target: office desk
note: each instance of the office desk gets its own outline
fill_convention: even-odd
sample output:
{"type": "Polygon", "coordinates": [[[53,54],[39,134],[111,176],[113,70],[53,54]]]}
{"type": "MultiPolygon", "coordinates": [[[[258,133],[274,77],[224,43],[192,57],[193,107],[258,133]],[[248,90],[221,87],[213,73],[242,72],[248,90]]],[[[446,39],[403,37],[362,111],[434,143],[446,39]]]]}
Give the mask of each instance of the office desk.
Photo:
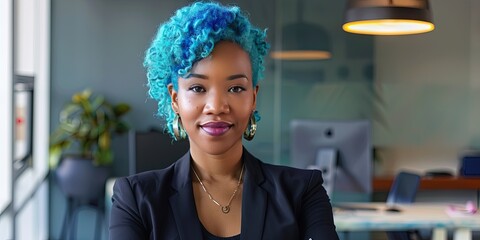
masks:
{"type": "MultiPolygon", "coordinates": [[[[456,176],[454,177],[422,177],[420,183],[419,190],[480,190],[480,177],[468,177],[456,176]]],[[[388,192],[390,189],[393,182],[394,176],[380,176],[374,178],[372,182],[372,187],[375,192],[388,192]]]]}
{"type": "Polygon", "coordinates": [[[472,230],[480,230],[480,213],[469,215],[450,216],[446,211],[448,204],[434,203],[418,203],[411,205],[398,205],[398,208],[402,210],[401,212],[387,212],[383,210],[386,208],[385,203],[342,203],[342,205],[375,208],[379,209],[377,211],[357,210],[346,210],[334,208],[334,218],[336,227],[338,232],[365,231],[377,231],[427,229],[433,229],[432,240],[447,240],[447,230],[454,230],[454,240],[472,240],[472,230]]]}

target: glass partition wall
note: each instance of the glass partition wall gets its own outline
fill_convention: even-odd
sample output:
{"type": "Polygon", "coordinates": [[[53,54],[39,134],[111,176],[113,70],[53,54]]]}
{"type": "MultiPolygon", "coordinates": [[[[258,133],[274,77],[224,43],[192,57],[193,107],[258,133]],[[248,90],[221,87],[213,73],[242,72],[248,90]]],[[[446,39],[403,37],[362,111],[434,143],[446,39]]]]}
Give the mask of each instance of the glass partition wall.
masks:
{"type": "Polygon", "coordinates": [[[252,151],[263,160],[279,164],[290,165],[290,122],[294,119],[341,120],[363,119],[374,120],[375,114],[375,91],[373,61],[374,40],[372,36],[358,35],[346,33],[342,30],[343,18],[343,12],[346,1],[322,1],[312,0],[284,1],[263,1],[255,3],[255,8],[247,8],[252,21],[256,24],[268,28],[268,37],[271,44],[271,54],[286,51],[296,47],[303,51],[320,50],[329,52],[330,57],[326,59],[312,59],[311,55],[300,56],[295,59],[281,59],[271,55],[267,57],[265,79],[260,84],[260,91],[257,108],[261,115],[262,119],[259,123],[257,134],[254,141],[247,143],[252,151]],[[297,29],[304,27],[306,31],[296,31],[289,26],[293,26],[297,29]],[[273,11],[270,16],[267,11],[273,11]]]}
{"type": "Polygon", "coordinates": [[[342,30],[343,19],[346,0],[334,1],[300,0],[296,1],[283,0],[256,2],[245,6],[255,24],[268,28],[268,35],[273,53],[297,45],[301,51],[309,48],[328,51],[330,58],[315,60],[308,59],[299,60],[267,58],[265,80],[261,83],[258,109],[263,119],[259,122],[258,135],[254,141],[247,143],[252,151],[262,159],[276,163],[290,165],[290,123],[293,119],[338,120],[349,120],[368,119],[372,124],[375,172],[379,175],[394,175],[401,167],[420,171],[430,169],[435,165],[457,173],[459,159],[465,151],[478,151],[480,147],[480,112],[479,103],[480,25],[480,3],[473,0],[452,1],[430,0],[436,29],[429,33],[400,36],[376,36],[347,33],[342,30]],[[310,31],[299,31],[302,26],[310,31]],[[291,31],[292,24],[298,31],[291,31]]]}

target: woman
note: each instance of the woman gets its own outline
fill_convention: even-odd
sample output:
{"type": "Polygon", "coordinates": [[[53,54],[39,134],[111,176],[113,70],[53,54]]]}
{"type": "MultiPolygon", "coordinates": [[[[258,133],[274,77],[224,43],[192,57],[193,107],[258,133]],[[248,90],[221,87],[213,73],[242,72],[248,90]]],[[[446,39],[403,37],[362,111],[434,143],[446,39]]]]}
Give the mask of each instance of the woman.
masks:
{"type": "Polygon", "coordinates": [[[168,131],[174,139],[188,138],[190,151],[168,168],[142,173],[117,180],[115,184],[110,224],[110,239],[117,239],[334,239],[338,239],[333,222],[332,209],[327,195],[322,185],[323,180],[319,171],[297,169],[266,164],[257,159],[244,149],[241,136],[251,141],[255,134],[258,114],[255,110],[258,90],[257,81],[262,77],[263,59],[269,48],[265,41],[266,33],[252,26],[238,7],[228,7],[213,3],[195,3],[177,11],[172,18],[161,26],[146,55],[145,61],[150,96],[158,101],[159,115],[165,119],[168,131]]]}

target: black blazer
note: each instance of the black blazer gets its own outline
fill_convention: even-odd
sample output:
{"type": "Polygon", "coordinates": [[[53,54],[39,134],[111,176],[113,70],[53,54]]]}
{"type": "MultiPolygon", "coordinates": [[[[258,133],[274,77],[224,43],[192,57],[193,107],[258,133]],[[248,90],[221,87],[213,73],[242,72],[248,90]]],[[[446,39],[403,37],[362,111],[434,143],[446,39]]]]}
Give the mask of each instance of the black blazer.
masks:
{"type": "MultiPolygon", "coordinates": [[[[308,239],[315,240],[334,240],[338,239],[333,220],[332,208],[325,190],[322,186],[323,179],[319,170],[305,170],[267,164],[262,162],[250,154],[244,149],[242,157],[245,165],[245,172],[242,201],[241,239],[248,240],[281,240],[308,239]]],[[[150,171],[123,178],[117,179],[115,183],[110,221],[110,239],[114,240],[125,239],[169,239],[196,240],[202,238],[202,227],[198,217],[194,201],[190,168],[190,154],[188,153],[166,169],[150,171]]]]}

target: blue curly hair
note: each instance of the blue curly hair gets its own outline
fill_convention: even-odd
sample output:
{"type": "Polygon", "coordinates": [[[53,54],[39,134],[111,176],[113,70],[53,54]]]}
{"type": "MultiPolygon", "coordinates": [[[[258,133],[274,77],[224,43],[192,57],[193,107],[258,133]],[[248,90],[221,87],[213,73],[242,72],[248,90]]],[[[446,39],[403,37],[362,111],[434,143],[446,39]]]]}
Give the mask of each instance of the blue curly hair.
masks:
{"type": "MultiPolygon", "coordinates": [[[[165,120],[167,132],[175,139],[173,132],[173,121],[175,117],[175,113],[171,107],[171,101],[168,89],[168,84],[173,84],[173,89],[178,90],[178,78],[186,76],[196,62],[210,55],[216,43],[223,40],[231,41],[240,45],[249,55],[252,68],[253,87],[257,85],[258,81],[263,78],[264,64],[264,56],[268,53],[269,45],[266,41],[266,30],[261,30],[253,26],[237,6],[225,6],[212,2],[197,2],[180,9],[166,22],[159,26],[158,31],[146,53],[144,61],[144,66],[147,70],[149,93],[150,97],[158,102],[158,110],[157,115],[165,120]]],[[[261,119],[256,110],[254,114],[257,121],[261,119]]]]}

